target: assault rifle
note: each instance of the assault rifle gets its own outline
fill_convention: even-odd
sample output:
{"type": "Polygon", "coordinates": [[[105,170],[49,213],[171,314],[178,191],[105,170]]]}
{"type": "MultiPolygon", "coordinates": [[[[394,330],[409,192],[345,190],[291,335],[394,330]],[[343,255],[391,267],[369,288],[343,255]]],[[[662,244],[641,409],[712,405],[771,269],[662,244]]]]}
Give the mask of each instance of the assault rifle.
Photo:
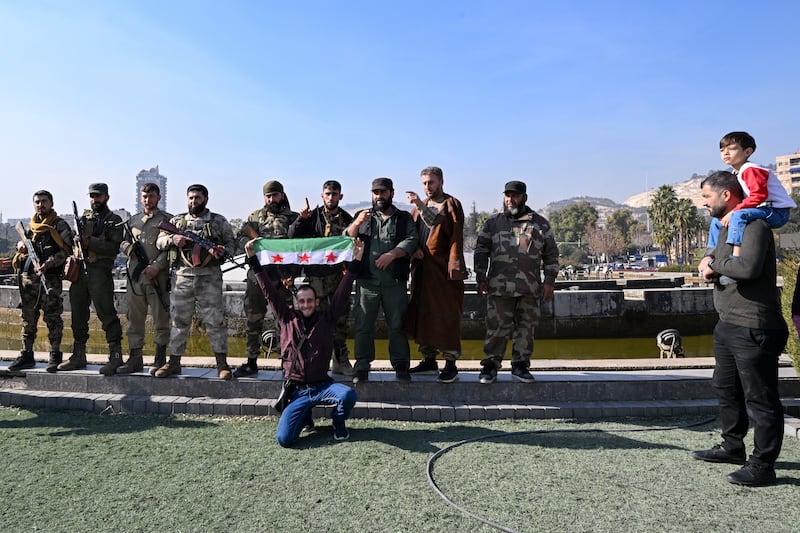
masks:
{"type": "Polygon", "coordinates": [[[88,277],[88,272],[84,247],[83,248],[84,233],[79,221],[80,218],[77,207],[76,202],[72,201],[74,220],[75,236],[75,240],[77,252],[77,258],[82,268],[84,275],[88,277]]]}
{"type": "MultiPolygon", "coordinates": [[[[137,264],[132,273],[128,271],[129,278],[133,281],[138,282],[144,269],[150,264],[150,260],[144,247],[140,240],[134,236],[130,227],[130,218],[122,224],[124,229],[131,241],[132,254],[137,260],[137,264]]],[[[162,306],[166,311],[170,310],[169,302],[164,300],[163,291],[156,278],[152,278],[150,281],[162,306]]]]}
{"type": "MultiPolygon", "coordinates": [[[[202,263],[199,258],[198,247],[204,249],[210,253],[219,246],[215,242],[193,231],[181,229],[167,221],[161,221],[157,227],[162,230],[172,234],[180,235],[191,241],[195,247],[192,254],[192,258],[193,266],[198,266],[202,263]]],[[[235,257],[225,252],[223,256],[223,261],[230,261],[240,268],[244,268],[246,266],[236,261],[235,257]]]]}
{"type": "Polygon", "coordinates": [[[18,221],[14,228],[27,249],[28,258],[25,263],[25,266],[19,271],[23,272],[27,270],[29,265],[33,265],[35,272],[39,275],[41,285],[45,292],[45,294],[49,294],[50,288],[47,286],[44,274],[40,272],[41,262],[36,252],[32,241],[26,234],[22,222],[18,221]]]}

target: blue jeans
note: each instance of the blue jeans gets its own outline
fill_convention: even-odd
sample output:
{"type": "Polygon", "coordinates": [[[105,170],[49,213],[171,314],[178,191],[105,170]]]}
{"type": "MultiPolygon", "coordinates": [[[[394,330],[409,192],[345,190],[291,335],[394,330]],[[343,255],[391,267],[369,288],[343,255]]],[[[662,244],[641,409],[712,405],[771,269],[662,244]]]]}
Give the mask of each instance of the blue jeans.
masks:
{"type": "MultiPolygon", "coordinates": [[[[728,228],[728,232],[727,243],[736,246],[740,246],[742,242],[742,238],[745,227],[748,222],[759,219],[765,220],[772,229],[783,227],[788,221],[790,216],[790,208],[757,207],[755,208],[746,208],[738,210],[732,212],[728,228]]],[[[708,249],[712,250],[716,247],[721,226],[720,221],[716,218],[712,218],[709,230],[708,249]]]]}
{"type": "Polygon", "coordinates": [[[283,447],[289,447],[297,441],[303,428],[311,417],[313,407],[317,405],[334,405],[332,416],[334,423],[343,422],[349,415],[357,399],[355,390],[342,384],[331,381],[333,380],[312,385],[302,385],[293,392],[291,401],[282,413],[277,426],[276,437],[277,443],[283,447]]]}

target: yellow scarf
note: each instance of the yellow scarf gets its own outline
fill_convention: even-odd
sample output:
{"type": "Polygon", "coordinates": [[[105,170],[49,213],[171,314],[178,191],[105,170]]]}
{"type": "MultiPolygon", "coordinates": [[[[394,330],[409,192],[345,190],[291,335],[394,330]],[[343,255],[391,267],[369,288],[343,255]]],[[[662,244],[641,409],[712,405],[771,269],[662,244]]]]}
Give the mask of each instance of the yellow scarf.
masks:
{"type": "Polygon", "coordinates": [[[33,233],[32,241],[34,241],[42,235],[49,232],[57,245],[68,254],[70,250],[65,243],[58,232],[53,225],[57,217],[57,213],[53,210],[43,219],[38,214],[34,214],[31,220],[30,225],[31,232],[33,233]]]}

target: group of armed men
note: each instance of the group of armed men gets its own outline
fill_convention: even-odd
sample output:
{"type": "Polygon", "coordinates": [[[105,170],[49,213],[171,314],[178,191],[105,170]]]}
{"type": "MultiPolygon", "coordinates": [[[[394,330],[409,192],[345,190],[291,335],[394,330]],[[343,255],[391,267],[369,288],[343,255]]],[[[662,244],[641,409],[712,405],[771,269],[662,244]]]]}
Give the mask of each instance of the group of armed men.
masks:
{"type": "MultiPolygon", "coordinates": [[[[33,193],[34,214],[12,261],[19,274],[24,346],[9,371],[35,368],[34,345],[40,313],[48,327],[50,350],[47,372],[85,369],[91,303],[100,321],[109,347],[109,358],[99,371],[106,376],[139,372],[144,370],[145,319],[150,310],[156,354],[149,373],[160,378],[181,374],[181,363],[195,314],[205,327],[221,380],[257,375],[262,342],[280,323],[269,324],[268,303],[252,269],[248,270],[244,300],[247,361],[233,371],[227,363],[227,331],[224,320],[222,265],[252,238],[291,239],[347,235],[364,242],[363,265],[357,278],[354,314],[355,364],[351,364],[346,342],[349,305],[342,311],[335,326],[331,373],[352,376],[353,383],[366,382],[375,353],[375,322],[382,307],[388,331],[388,355],[398,381],[410,381],[412,374],[437,374],[441,384],[457,381],[465,280],[468,276],[463,250],[464,213],[459,200],[443,191],[443,171],[436,166],[420,171],[424,196],[406,190],[411,213],[394,206],[393,180],[383,177],[371,181],[372,207],[351,215],[338,205],[344,196],[339,181],[324,181],[321,194],[322,205],[312,209],[307,200],[299,212],[292,211],[282,183],[272,179],[263,185],[264,206],[251,213],[237,235],[226,218],[207,209],[209,194],[205,185],[195,184],[187,188],[187,212],[174,216],[159,209],[160,189],[154,182],[142,185],[140,192],[143,210],[125,222],[108,208],[109,190],[104,182],[89,185],[90,207],[75,222],[74,230],[55,212],[52,194],[43,189],[33,193]],[[114,303],[113,267],[119,251],[127,254],[128,359],[123,358],[121,325],[114,303]],[[61,346],[63,326],[62,283],[66,262],[80,265],[69,288],[73,345],[70,357],[64,361],[61,346]],[[411,369],[409,338],[417,341],[423,360],[411,369]],[[445,365],[440,369],[437,359],[440,353],[445,365]]],[[[503,190],[504,210],[487,220],[478,236],[474,264],[479,294],[488,295],[485,344],[480,383],[495,382],[508,342],[512,339],[512,378],[531,383],[530,362],[541,301],[551,300],[558,267],[558,253],[550,223],[527,206],[526,183],[510,180],[503,190]]],[[[264,266],[277,293],[291,306],[295,279],[303,276],[314,290],[320,309],[329,303],[346,270],[342,265],[287,266],[264,266]]]]}

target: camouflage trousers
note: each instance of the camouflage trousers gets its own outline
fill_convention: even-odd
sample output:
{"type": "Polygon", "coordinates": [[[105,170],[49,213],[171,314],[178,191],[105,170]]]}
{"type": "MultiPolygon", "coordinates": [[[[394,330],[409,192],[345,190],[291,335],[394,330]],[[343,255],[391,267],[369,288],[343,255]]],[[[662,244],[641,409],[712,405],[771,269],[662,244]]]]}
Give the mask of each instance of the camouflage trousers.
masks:
{"type": "Polygon", "coordinates": [[[203,275],[182,275],[178,273],[174,276],[170,301],[171,330],[169,343],[171,355],[182,356],[185,352],[194,314],[196,311],[203,324],[210,342],[211,349],[216,354],[227,354],[227,331],[224,316],[222,272],[218,270],[212,273],[203,275]]]}
{"type": "Polygon", "coordinates": [[[122,327],[114,303],[114,282],[110,266],[87,264],[88,277],[81,271],[78,280],[71,284],[69,292],[72,322],[71,326],[73,333],[75,345],[85,345],[89,338],[90,305],[94,306],[98,318],[101,322],[109,346],[120,346],[122,338],[122,327]]]}
{"type": "Polygon", "coordinates": [[[493,362],[499,368],[504,356],[508,340],[512,339],[512,365],[519,364],[529,368],[530,360],[534,347],[534,331],[540,319],[540,307],[538,297],[524,296],[513,297],[489,295],[487,299],[486,328],[486,338],[484,344],[484,352],[486,356],[482,363],[493,362]]]}
{"type": "MultiPolygon", "coordinates": [[[[324,309],[328,306],[339,284],[343,278],[343,273],[339,271],[329,275],[320,277],[311,277],[308,282],[314,289],[320,301],[320,309],[324,309]]],[[[334,328],[334,347],[339,348],[346,345],[348,329],[348,320],[351,310],[351,303],[349,298],[346,304],[338,318],[334,328]]]]}
{"type": "MultiPolygon", "coordinates": [[[[153,319],[154,341],[156,345],[167,345],[170,337],[170,317],[169,310],[164,307],[153,284],[142,274],[139,281],[128,280],[127,291],[127,298],[128,310],[127,314],[128,322],[127,336],[130,349],[139,349],[143,347],[145,339],[145,325],[149,307],[153,319]]],[[[170,306],[167,284],[168,275],[167,271],[162,271],[155,279],[161,290],[166,305],[170,306]]]]}
{"type": "MultiPolygon", "coordinates": [[[[253,271],[249,270],[247,276],[244,300],[244,308],[246,320],[246,346],[248,358],[257,358],[261,353],[262,332],[270,329],[280,333],[280,326],[269,309],[263,293],[255,278],[253,271]]],[[[279,291],[287,305],[292,306],[292,293],[279,281],[274,281],[279,291]]]]}
{"type": "Polygon", "coordinates": [[[25,349],[32,349],[37,336],[38,322],[41,313],[48,330],[48,338],[52,349],[58,349],[61,343],[64,325],[62,315],[63,311],[62,288],[62,281],[60,276],[47,277],[46,282],[51,293],[46,294],[38,277],[32,278],[25,275],[22,279],[20,290],[22,327],[22,341],[25,349]]]}

